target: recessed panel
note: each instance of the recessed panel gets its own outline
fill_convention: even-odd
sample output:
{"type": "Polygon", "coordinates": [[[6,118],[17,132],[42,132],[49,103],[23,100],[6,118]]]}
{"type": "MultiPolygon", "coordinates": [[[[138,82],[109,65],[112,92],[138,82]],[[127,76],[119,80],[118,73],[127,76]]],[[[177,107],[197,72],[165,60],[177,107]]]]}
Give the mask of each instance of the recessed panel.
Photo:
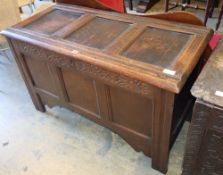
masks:
{"type": "Polygon", "coordinates": [[[73,41],[77,43],[96,48],[101,49],[105,48],[109,44],[114,40],[123,32],[128,28],[130,24],[125,22],[111,20],[109,19],[101,18],[97,17],[81,28],[70,35],[66,37],[66,40],[73,41]]]}
{"type": "Polygon", "coordinates": [[[111,87],[110,90],[111,99],[112,113],[112,118],[113,122],[114,122],[132,130],[142,134],[150,137],[151,135],[152,121],[153,110],[153,106],[152,99],[149,99],[122,89],[114,88],[111,87]]]}
{"type": "Polygon", "coordinates": [[[177,61],[178,56],[183,52],[185,47],[187,43],[191,37],[191,35],[183,33],[177,32],[161,29],[149,27],[137,38],[137,40],[128,47],[122,54],[124,56],[135,60],[165,68],[167,68],[177,61]]]}
{"type": "Polygon", "coordinates": [[[55,10],[45,15],[34,22],[24,27],[33,31],[34,31],[46,34],[51,34],[55,32],[66,25],[73,21],[81,16],[81,14],[72,12],[65,11],[59,10],[55,10]]]}
{"type": "Polygon", "coordinates": [[[62,69],[62,73],[65,85],[65,88],[67,92],[69,100],[70,103],[80,107],[89,111],[95,114],[98,114],[98,109],[96,91],[94,83],[94,80],[72,71],[64,69],[62,69]]]}
{"type": "Polygon", "coordinates": [[[28,66],[28,70],[29,70],[33,80],[34,86],[51,93],[55,95],[57,95],[56,89],[55,86],[53,79],[52,73],[51,73],[46,61],[42,61],[35,59],[29,58],[28,55],[25,59],[26,65],[28,66]]]}

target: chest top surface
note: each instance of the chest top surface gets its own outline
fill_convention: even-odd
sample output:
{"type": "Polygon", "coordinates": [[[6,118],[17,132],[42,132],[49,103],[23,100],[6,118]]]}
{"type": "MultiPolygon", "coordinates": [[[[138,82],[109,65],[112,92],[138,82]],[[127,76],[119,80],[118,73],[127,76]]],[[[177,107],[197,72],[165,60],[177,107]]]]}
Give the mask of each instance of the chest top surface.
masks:
{"type": "Polygon", "coordinates": [[[205,66],[202,71],[194,85],[191,92],[194,96],[207,102],[218,106],[223,107],[223,41],[222,42],[221,40],[216,49],[213,53],[205,66]]]}
{"type": "Polygon", "coordinates": [[[101,67],[142,81],[175,93],[181,92],[180,91],[188,77],[197,63],[207,44],[213,32],[204,27],[190,25],[165,21],[143,17],[113,13],[78,6],[58,4],[4,31],[3,34],[9,37],[17,39],[49,49],[59,53],[65,54],[76,59],[82,60],[101,67]]]}

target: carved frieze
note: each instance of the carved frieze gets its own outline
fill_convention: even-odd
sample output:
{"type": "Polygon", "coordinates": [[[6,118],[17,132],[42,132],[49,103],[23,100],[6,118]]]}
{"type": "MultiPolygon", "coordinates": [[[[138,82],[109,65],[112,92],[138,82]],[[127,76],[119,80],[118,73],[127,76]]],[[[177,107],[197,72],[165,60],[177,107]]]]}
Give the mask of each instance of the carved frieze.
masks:
{"type": "Polygon", "coordinates": [[[96,78],[109,84],[123,88],[151,98],[153,93],[152,94],[153,87],[150,85],[138,80],[122,75],[106,70],[95,65],[91,64],[78,60],[74,58],[70,58],[42,48],[19,41],[17,41],[18,45],[22,54],[29,56],[31,59],[35,59],[44,60],[51,64],[53,64],[59,67],[70,68],[74,69],[79,72],[86,74],[89,76],[96,78]]]}

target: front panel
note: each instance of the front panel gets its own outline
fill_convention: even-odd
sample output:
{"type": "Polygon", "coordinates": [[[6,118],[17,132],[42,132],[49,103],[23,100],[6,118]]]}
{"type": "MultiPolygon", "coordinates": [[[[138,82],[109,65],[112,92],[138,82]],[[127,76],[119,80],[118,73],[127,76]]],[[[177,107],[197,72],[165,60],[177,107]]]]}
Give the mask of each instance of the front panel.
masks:
{"type": "Polygon", "coordinates": [[[112,121],[129,129],[133,132],[137,132],[146,136],[147,137],[151,137],[153,108],[153,100],[149,98],[146,98],[137,94],[132,93],[118,88],[115,88],[111,87],[110,90],[111,101],[112,115],[111,119],[112,121]]]}
{"type": "Polygon", "coordinates": [[[95,81],[89,78],[74,71],[65,69],[62,68],[61,71],[64,82],[64,86],[67,93],[68,99],[68,103],[77,107],[82,108],[82,110],[86,110],[92,113],[96,116],[100,115],[99,114],[99,109],[100,111],[98,104],[97,94],[95,85],[95,81]]]}

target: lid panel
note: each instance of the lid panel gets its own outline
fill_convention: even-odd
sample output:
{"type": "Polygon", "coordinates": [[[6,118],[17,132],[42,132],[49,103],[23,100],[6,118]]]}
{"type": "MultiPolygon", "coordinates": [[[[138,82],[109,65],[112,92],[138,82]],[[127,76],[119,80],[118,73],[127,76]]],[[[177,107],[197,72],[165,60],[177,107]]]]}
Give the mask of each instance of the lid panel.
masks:
{"type": "Polygon", "coordinates": [[[167,21],[129,15],[125,15],[108,12],[77,6],[58,4],[40,13],[35,15],[28,19],[3,32],[3,35],[27,42],[52,51],[69,56],[75,60],[80,60],[99,67],[117,74],[121,74],[137,81],[140,87],[143,82],[175,93],[179,93],[189,76],[198,62],[200,57],[205,49],[212,35],[212,31],[204,27],[177,23],[167,21]]]}
{"type": "Polygon", "coordinates": [[[25,26],[24,28],[34,31],[39,32],[45,34],[51,34],[55,32],[69,23],[74,20],[80,17],[82,15],[79,13],[77,13],[60,10],[53,10],[53,11],[42,17],[32,23],[25,26]]]}
{"type": "Polygon", "coordinates": [[[66,37],[65,39],[71,41],[81,44],[91,47],[101,49],[105,48],[107,46],[116,38],[130,26],[130,23],[112,20],[99,17],[96,17],[91,21],[76,31],[75,31],[66,37]]]}
{"type": "Polygon", "coordinates": [[[142,34],[127,48],[120,54],[131,59],[158,66],[163,68],[167,68],[169,67],[176,62],[178,57],[180,54],[184,49],[188,41],[190,40],[191,36],[192,35],[188,34],[172,31],[161,29],[151,27],[147,27],[142,34]]]}

